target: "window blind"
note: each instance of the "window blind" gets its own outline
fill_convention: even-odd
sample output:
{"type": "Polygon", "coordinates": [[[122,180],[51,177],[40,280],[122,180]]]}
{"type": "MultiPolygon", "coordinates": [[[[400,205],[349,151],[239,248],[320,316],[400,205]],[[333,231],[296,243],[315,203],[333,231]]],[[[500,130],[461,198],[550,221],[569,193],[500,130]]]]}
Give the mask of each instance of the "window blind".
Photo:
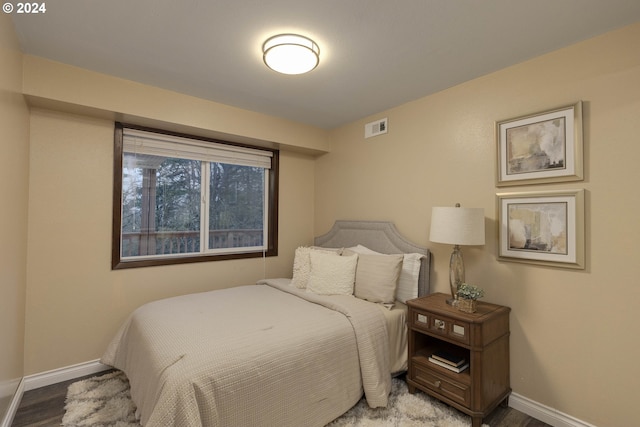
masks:
{"type": "Polygon", "coordinates": [[[127,153],[185,159],[263,168],[270,169],[273,155],[271,151],[240,147],[193,139],[144,131],[135,129],[123,128],[123,151],[127,153]]]}

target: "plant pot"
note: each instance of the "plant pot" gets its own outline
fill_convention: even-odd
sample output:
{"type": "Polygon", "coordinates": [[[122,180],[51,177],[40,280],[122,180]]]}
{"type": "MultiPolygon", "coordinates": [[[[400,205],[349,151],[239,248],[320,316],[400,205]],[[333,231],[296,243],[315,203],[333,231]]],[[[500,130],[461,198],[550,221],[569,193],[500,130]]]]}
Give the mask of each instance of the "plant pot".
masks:
{"type": "Polygon", "coordinates": [[[461,311],[469,313],[473,313],[476,312],[477,306],[477,300],[469,299],[463,299],[459,298],[458,301],[457,308],[461,311]]]}

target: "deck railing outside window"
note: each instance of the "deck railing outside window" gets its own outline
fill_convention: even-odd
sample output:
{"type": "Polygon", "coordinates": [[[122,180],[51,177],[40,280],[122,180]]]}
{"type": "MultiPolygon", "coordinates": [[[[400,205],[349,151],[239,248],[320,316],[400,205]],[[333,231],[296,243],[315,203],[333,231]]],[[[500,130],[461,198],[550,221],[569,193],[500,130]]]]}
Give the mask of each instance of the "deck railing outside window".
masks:
{"type": "MultiPolygon", "coordinates": [[[[200,231],[173,232],[154,232],[146,233],[126,232],[122,233],[122,256],[127,257],[145,255],[160,255],[192,253],[197,253],[200,249],[200,231]],[[155,251],[144,249],[146,243],[146,247],[153,248],[155,243],[155,251]],[[143,235],[147,242],[142,241],[143,235]]],[[[231,230],[215,230],[209,232],[210,249],[217,249],[247,247],[258,247],[263,245],[263,231],[259,229],[252,230],[242,229],[235,229],[231,230]]]]}

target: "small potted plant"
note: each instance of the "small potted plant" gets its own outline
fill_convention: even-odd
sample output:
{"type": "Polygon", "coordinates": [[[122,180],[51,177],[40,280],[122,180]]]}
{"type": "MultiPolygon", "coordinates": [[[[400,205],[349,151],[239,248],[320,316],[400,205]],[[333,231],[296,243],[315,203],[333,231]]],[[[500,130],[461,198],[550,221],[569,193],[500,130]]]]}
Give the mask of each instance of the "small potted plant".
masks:
{"type": "Polygon", "coordinates": [[[457,294],[457,298],[458,302],[457,306],[459,310],[470,313],[474,313],[476,311],[477,299],[484,297],[484,290],[478,286],[465,283],[463,283],[458,287],[457,294]]]}

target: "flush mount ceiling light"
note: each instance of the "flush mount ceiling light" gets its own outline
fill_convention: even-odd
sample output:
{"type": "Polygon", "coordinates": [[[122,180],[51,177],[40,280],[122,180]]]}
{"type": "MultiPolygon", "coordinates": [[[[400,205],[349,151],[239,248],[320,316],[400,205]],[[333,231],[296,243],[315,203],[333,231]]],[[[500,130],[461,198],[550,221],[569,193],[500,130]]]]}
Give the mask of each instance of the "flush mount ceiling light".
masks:
{"type": "Polygon", "coordinates": [[[263,60],[268,67],[280,73],[293,75],[306,73],[314,69],[319,64],[319,46],[312,40],[303,36],[292,34],[281,34],[269,38],[263,45],[263,60]]]}

